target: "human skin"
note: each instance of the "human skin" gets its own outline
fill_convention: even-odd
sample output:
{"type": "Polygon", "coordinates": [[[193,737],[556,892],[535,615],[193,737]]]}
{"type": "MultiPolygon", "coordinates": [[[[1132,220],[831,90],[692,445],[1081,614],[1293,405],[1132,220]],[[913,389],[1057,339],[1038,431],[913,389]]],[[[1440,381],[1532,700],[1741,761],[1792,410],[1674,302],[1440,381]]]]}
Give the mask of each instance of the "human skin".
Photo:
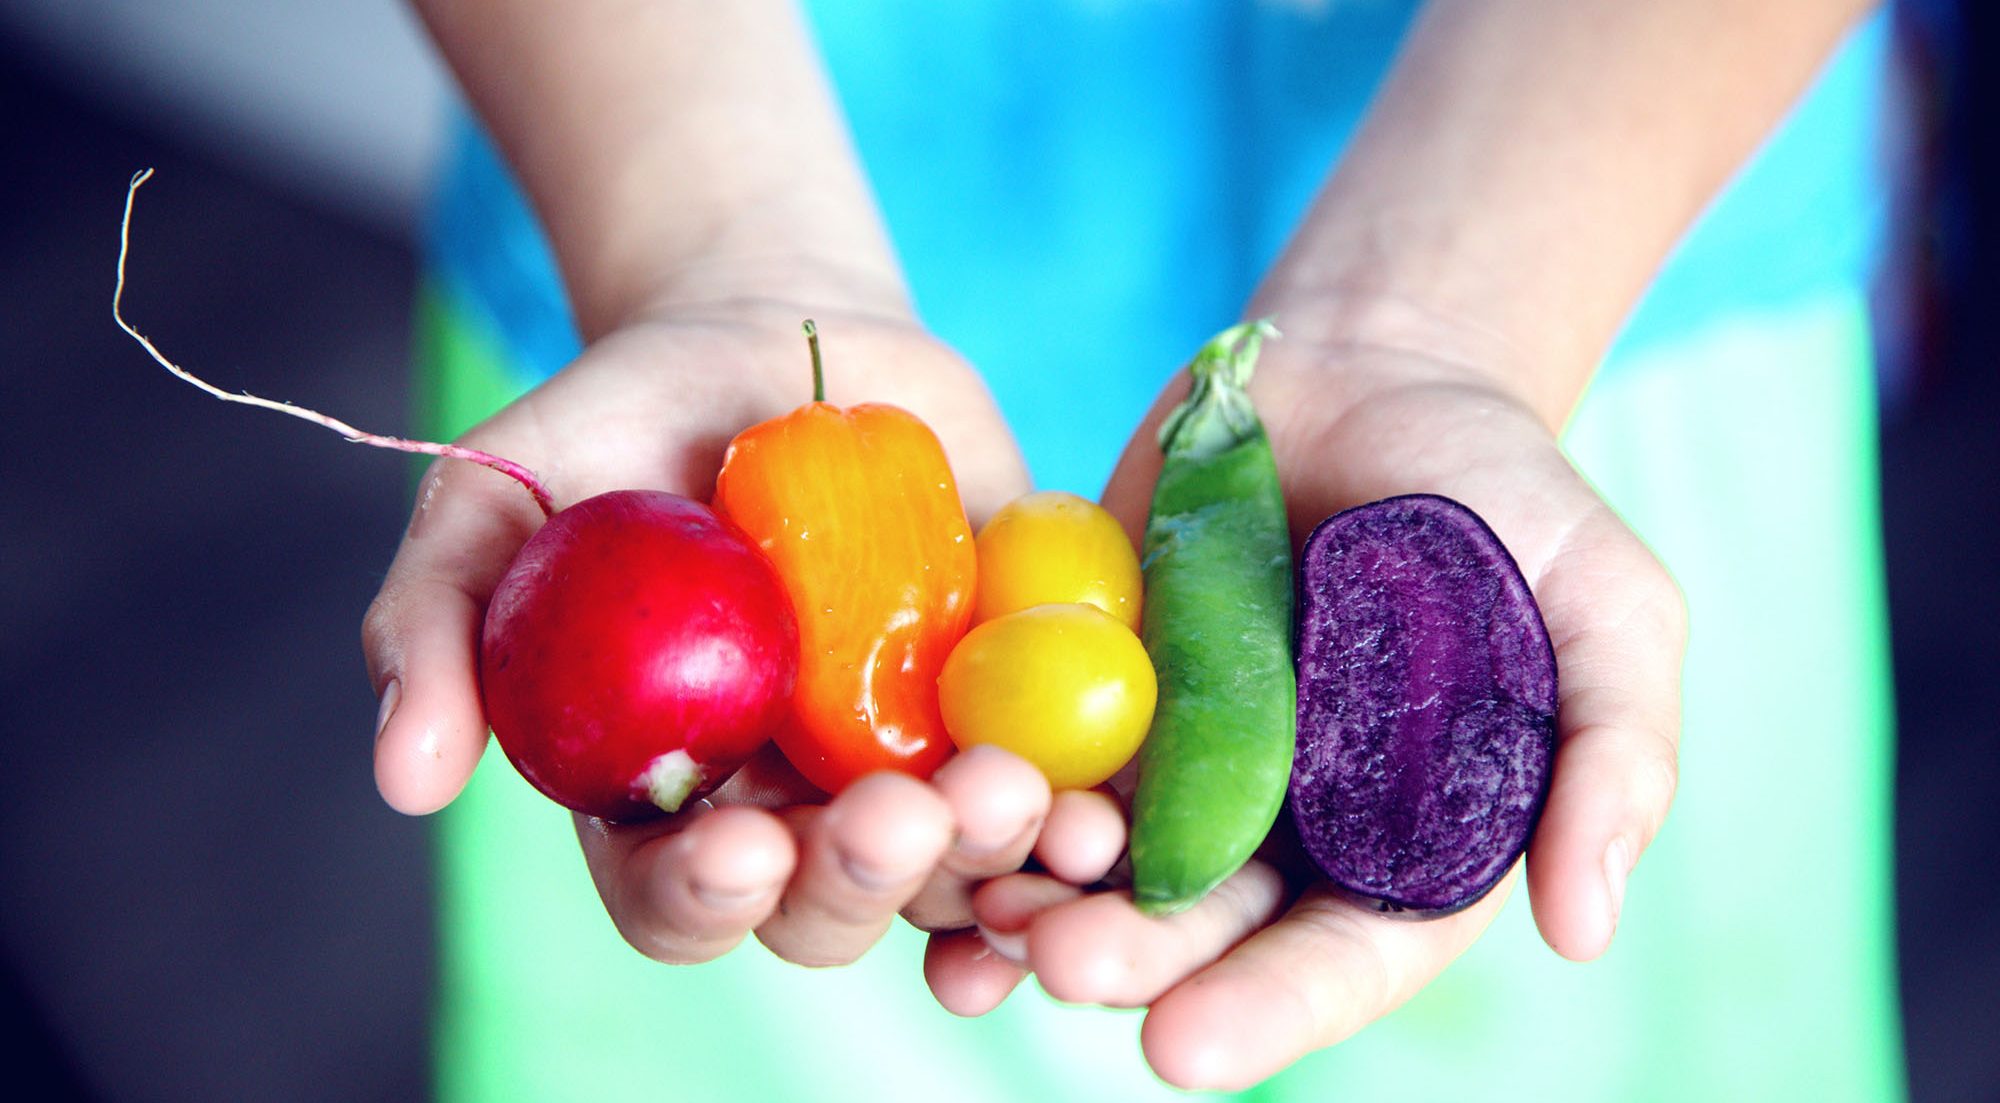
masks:
{"type": "MultiPolygon", "coordinates": [[[[1556,643],[1562,692],[1554,788],[1525,864],[1541,934],[1564,957],[1594,958],[1612,939],[1628,873],[1663,822],[1674,791],[1684,607],[1670,577],[1566,463],[1555,436],[1619,324],[1670,246],[1788,105],[1864,6],[1851,0],[1697,0],[1588,4],[1567,0],[1439,0],[1429,6],[1371,117],[1245,314],[1274,317],[1288,336],[1268,346],[1252,391],[1272,435],[1296,535],[1339,508],[1394,493],[1442,492],[1480,511],[1521,562],[1556,643]]],[[[801,402],[797,321],[816,316],[827,339],[831,398],[904,404],[940,430],[975,523],[1026,486],[1025,468],[979,377],[921,328],[798,16],[785,2],[420,0],[417,6],[531,194],[555,247],[589,349],[574,365],[470,434],[465,442],[535,467],[567,501],[619,486],[656,486],[706,497],[729,433],[801,402]]],[[[637,829],[579,821],[579,836],[608,911],[632,945],[662,961],[705,961],[754,933],[783,958],[813,965],[853,960],[902,912],[935,935],[925,973],[940,1003],[964,1015],[990,1010],[1030,968],[1063,1000],[1150,1008],[1142,1038],[1154,1070],[1182,1087],[1249,1085],[1398,1007],[1479,936],[1514,882],[1461,914],[1421,925],[1387,921],[1306,886],[1276,847],[1186,914],[1150,920],[1118,892],[1090,891],[1123,848],[1124,817],[1110,793],[1050,794],[1031,767],[998,753],[960,756],[929,782],[879,774],[826,801],[767,753],[697,810],[637,829]],[[1012,875],[1032,847],[1047,873],[1012,875]]],[[[488,472],[442,463],[428,475],[413,522],[363,630],[372,680],[385,699],[376,773],[385,800],[413,814],[441,808],[467,780],[486,739],[473,664],[484,599],[539,516],[518,489],[488,472]]],[[[1136,536],[1158,465],[1152,431],[1186,383],[1170,384],[1127,450],[1104,498],[1136,536]]]]}
{"type": "MultiPolygon", "coordinates": [[[[1559,668],[1558,752],[1548,804],[1527,853],[1526,879],[1538,929],[1555,952],[1580,961],[1601,955],[1613,937],[1631,869],[1664,823],[1676,784],[1685,603],[1665,570],[1570,467],[1556,436],[1625,315],[1674,241],[1787,108],[1866,5],[1847,0],[1678,0],[1645,4],[1582,4],[1569,0],[1439,0],[1428,7],[1357,139],[1245,313],[1274,318],[1288,337],[1268,345],[1251,390],[1272,438],[1296,538],[1337,510],[1397,493],[1439,492],[1472,506],[1507,544],[1530,581],[1552,637],[1559,668]]],[[[1139,915],[1126,894],[1077,888],[1105,871],[1092,863],[993,881],[974,898],[985,934],[935,937],[925,969],[940,1002],[965,1015],[997,1003],[1024,967],[1064,1001],[1149,1008],[1141,1041],[1156,1072],[1182,1088],[1243,1088],[1311,1051],[1338,1042],[1408,1000],[1471,944],[1505,902],[1515,878],[1468,911],[1421,924],[1384,917],[1336,896],[1276,845],[1200,906],[1164,920],[1139,915]]],[[[1104,499],[1136,535],[1159,461],[1152,428],[1187,386],[1177,379],[1160,398],[1114,474],[1104,499]]],[[[1124,819],[1098,811],[1091,824],[1068,845],[1115,855],[1124,819]]]]}
{"type": "MultiPolygon", "coordinates": [[[[1020,456],[979,376],[915,322],[898,268],[809,41],[785,2],[428,0],[417,7],[528,190],[553,242],[588,348],[557,376],[472,431],[465,443],[521,462],[545,476],[561,504],[619,487],[661,488],[708,499],[725,444],[735,430],[797,407],[812,396],[801,318],[817,318],[824,340],[831,402],[888,401],[912,410],[940,434],[974,523],[1028,487],[1020,456]]],[[[927,782],[890,773],[866,778],[829,801],[768,750],[705,801],[660,822],[620,828],[579,817],[578,836],[608,912],[634,947],[665,962],[712,959],[753,932],[783,958],[809,965],[841,964],[863,953],[901,912],[928,928],[966,925],[972,880],[1019,867],[1050,804],[1040,773],[1005,753],[960,756],[927,782]]],[[[378,787],[392,807],[420,814],[446,805],[467,781],[487,741],[476,681],[476,646],[485,600],[540,516],[518,488],[479,469],[445,461],[427,474],[409,530],[364,623],[364,650],[384,710],[375,749],[378,787]]]]}

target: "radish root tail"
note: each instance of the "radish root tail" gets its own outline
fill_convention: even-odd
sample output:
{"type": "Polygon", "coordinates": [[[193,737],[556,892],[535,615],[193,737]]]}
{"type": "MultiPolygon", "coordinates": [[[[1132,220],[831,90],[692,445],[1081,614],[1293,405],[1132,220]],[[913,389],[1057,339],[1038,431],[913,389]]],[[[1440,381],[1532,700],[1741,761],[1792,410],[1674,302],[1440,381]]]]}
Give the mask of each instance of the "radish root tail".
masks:
{"type": "Polygon", "coordinates": [[[297,417],[334,431],[351,442],[404,452],[452,458],[477,463],[509,477],[527,489],[546,518],[556,512],[551,493],[531,470],[511,460],[454,444],[412,440],[364,432],[343,421],[311,409],[250,394],[224,391],[169,360],[152,342],[125,320],[122,311],[132,214],[137,191],[153,174],[151,167],[137,172],[129,183],[122,223],[112,310],[115,323],[147,351],[156,362],[178,378],[223,401],[264,408],[297,417]]]}

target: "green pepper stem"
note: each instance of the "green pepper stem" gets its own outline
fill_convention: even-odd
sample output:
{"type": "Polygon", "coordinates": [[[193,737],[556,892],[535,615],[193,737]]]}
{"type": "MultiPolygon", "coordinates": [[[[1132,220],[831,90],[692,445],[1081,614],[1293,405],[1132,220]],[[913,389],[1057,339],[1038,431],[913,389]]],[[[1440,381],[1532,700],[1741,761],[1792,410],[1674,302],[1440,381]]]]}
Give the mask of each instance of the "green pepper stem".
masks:
{"type": "Polygon", "coordinates": [[[826,402],[822,358],[816,323],[811,319],[806,319],[802,327],[808,342],[810,352],[813,378],[813,402],[826,402]]]}

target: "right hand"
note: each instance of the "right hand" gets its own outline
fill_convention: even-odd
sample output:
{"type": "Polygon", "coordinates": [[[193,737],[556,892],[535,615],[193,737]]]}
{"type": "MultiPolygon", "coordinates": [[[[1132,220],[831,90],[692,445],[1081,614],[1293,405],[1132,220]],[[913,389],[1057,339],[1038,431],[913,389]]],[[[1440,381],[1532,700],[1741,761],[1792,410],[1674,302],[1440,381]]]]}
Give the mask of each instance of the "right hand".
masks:
{"type": "MultiPolygon", "coordinates": [[[[677,963],[713,959],[752,932],[788,961],[824,966],[853,960],[881,936],[899,910],[930,930],[970,925],[969,886],[1020,866],[1049,807],[1049,790],[1034,767],[1005,753],[959,755],[927,782],[897,774],[870,775],[829,800],[768,747],[730,781],[677,815],[644,825],[616,826],[578,816],[582,849],[610,917],[627,940],[648,956],[677,963]]],[[[808,359],[798,324],[816,316],[825,338],[831,401],[890,401],[922,417],[943,440],[974,524],[1028,487],[1025,466],[982,381],[905,313],[828,310],[824,303],[728,300],[654,311],[594,342],[573,364],[469,433],[460,443],[527,465],[547,481],[560,506],[615,488],[659,488],[707,501],[729,438],[749,425],[792,409],[810,398],[808,359]]],[[[479,638],[488,597],[542,517],[522,487],[469,463],[441,459],[423,479],[411,523],[362,629],[370,680],[383,701],[375,752],[377,785],[389,805],[412,815],[446,806],[467,782],[488,740],[477,674],[479,638]]]]}

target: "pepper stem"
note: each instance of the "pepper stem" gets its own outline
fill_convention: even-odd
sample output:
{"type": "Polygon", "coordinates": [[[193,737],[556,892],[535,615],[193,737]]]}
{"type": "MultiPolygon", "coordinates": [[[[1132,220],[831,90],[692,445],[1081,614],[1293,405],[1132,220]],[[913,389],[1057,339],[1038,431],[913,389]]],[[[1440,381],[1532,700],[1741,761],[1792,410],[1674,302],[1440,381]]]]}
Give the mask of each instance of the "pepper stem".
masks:
{"type": "Polygon", "coordinates": [[[813,379],[813,402],[826,402],[822,359],[816,324],[812,319],[806,319],[802,327],[808,342],[811,359],[813,379]]]}

